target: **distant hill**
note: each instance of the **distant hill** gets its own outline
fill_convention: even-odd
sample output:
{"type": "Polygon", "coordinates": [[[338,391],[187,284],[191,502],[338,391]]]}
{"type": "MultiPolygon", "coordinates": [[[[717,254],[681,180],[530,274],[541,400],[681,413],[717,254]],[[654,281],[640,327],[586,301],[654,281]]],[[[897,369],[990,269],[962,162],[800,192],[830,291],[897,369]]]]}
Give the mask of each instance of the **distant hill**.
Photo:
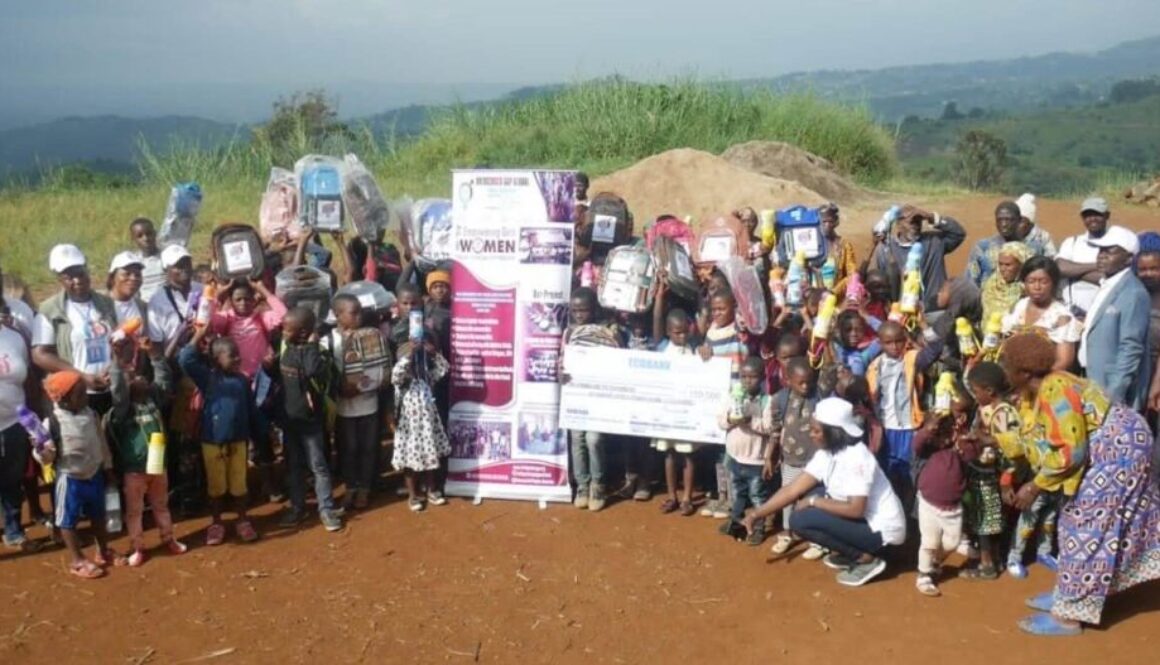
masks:
{"type": "Polygon", "coordinates": [[[1083,108],[1055,109],[1020,114],[992,113],[981,117],[950,120],[934,119],[912,119],[898,125],[897,147],[904,170],[922,179],[941,180],[950,179],[955,146],[961,136],[969,130],[980,129],[1006,141],[1010,163],[1003,188],[1012,193],[1030,191],[1042,194],[1082,193],[1096,188],[1108,174],[1160,174],[1160,94],[1124,104],[1103,103],[1083,108]]]}
{"type": "Polygon", "coordinates": [[[71,117],[26,127],[0,131],[0,176],[34,172],[40,167],[81,162],[97,164],[130,164],[135,160],[138,137],[142,137],[153,146],[164,149],[170,146],[198,145],[208,147],[221,145],[233,139],[249,140],[249,129],[195,117],[177,116],[138,119],[115,116],[90,117],[71,117]]]}
{"type": "Polygon", "coordinates": [[[1116,80],[1160,74],[1160,36],[1124,43],[1096,53],[1056,53],[1015,59],[896,67],[874,70],[834,71],[830,70],[796,73],[769,79],[755,79],[738,82],[749,88],[768,88],[781,91],[811,90],[827,98],[866,103],[885,122],[895,122],[907,116],[934,117],[939,115],[946,101],[955,101],[963,111],[973,107],[1011,111],[1084,105],[1101,100],[1116,80]]]}

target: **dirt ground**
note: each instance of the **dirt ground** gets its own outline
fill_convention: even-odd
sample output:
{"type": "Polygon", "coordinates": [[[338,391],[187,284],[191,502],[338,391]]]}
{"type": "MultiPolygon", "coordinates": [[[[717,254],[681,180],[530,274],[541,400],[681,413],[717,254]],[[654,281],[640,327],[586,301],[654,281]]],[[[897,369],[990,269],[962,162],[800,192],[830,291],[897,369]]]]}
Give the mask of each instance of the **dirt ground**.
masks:
{"type": "MultiPolygon", "coordinates": [[[[752,549],[716,534],[716,521],[659,515],[657,499],[648,504],[620,503],[597,515],[556,504],[543,511],[532,504],[492,500],[475,507],[461,498],[417,516],[393,498],[352,519],[342,533],[329,534],[315,524],[299,532],[277,531],[274,505],[256,510],[263,539],[255,545],[228,544],[212,550],[201,545],[206,518],[180,522],[177,533],[194,548],[181,558],[159,554],[140,569],[116,569],[104,580],[82,581],[65,574],[66,555],[58,548],[27,557],[0,550],[0,663],[94,662],[99,663],[302,663],[313,662],[479,663],[840,662],[972,663],[1145,663],[1160,653],[1160,583],[1141,586],[1111,600],[1103,626],[1077,639],[1037,639],[1021,635],[1014,623],[1026,613],[1022,599],[1051,587],[1052,577],[1035,566],[1030,579],[975,583],[949,578],[939,599],[920,597],[913,586],[911,545],[883,579],[858,590],[838,586],[825,566],[793,558],[769,562],[766,547],[752,549]]],[[[950,261],[952,275],[961,270],[972,242],[992,232],[994,198],[912,201],[961,220],[972,235],[950,261]]],[[[1058,240],[1080,231],[1077,202],[1039,201],[1039,218],[1058,240]]],[[[844,211],[842,232],[866,250],[871,226],[885,206],[879,202],[844,211]]],[[[1113,205],[1113,219],[1138,230],[1160,228],[1160,210],[1113,205]]]]}
{"type": "Polygon", "coordinates": [[[159,554],[140,569],[117,568],[103,580],[83,581],[64,574],[65,554],[59,549],[33,555],[0,554],[0,662],[179,663],[183,662],[600,663],[760,661],[845,662],[856,652],[863,662],[1033,663],[1144,663],[1160,650],[1160,584],[1138,587],[1111,601],[1104,626],[1077,639],[1032,639],[1016,631],[1024,598],[1051,587],[1051,577],[1037,566],[1029,579],[978,583],[949,578],[939,599],[924,598],[914,591],[911,556],[890,568],[884,579],[858,589],[841,588],[822,564],[791,558],[770,562],[767,547],[751,548],[718,534],[713,519],[659,514],[657,503],[620,502],[597,514],[557,504],[540,511],[535,504],[493,500],[476,507],[461,498],[422,514],[411,514],[401,500],[392,499],[351,520],[344,531],[331,535],[315,524],[295,533],[276,530],[274,505],[258,511],[262,540],[250,546],[231,542],[212,550],[201,545],[206,519],[179,523],[178,532],[193,548],[180,558],[159,554]]]}

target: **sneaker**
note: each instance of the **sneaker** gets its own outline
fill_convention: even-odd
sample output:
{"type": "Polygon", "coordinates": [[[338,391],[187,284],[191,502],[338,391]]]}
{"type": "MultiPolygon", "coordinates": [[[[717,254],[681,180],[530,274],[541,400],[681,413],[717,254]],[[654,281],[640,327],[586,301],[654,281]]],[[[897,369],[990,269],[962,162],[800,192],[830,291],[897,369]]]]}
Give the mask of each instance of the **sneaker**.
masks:
{"type": "Polygon", "coordinates": [[[978,559],[980,556],[978,551],[967,538],[963,538],[956,549],[958,554],[970,560],[978,559]]]}
{"type": "Polygon", "coordinates": [[[720,501],[714,508],[711,517],[717,520],[722,520],[730,518],[731,514],[731,507],[728,501],[720,501]]]}
{"type": "Polygon", "coordinates": [[[591,512],[597,512],[601,510],[605,507],[606,497],[603,487],[594,484],[590,489],[587,507],[591,512]]]}
{"type": "Polygon", "coordinates": [[[442,506],[447,504],[447,500],[444,496],[443,493],[437,490],[434,490],[427,493],[427,500],[430,505],[437,506],[442,506]]]}
{"type": "Polygon", "coordinates": [[[862,586],[882,573],[886,568],[886,562],[882,559],[876,557],[865,563],[856,563],[846,571],[842,572],[837,575],[837,582],[845,586],[856,587],[862,586]]]}
{"type": "Polygon", "coordinates": [[[745,541],[748,546],[755,547],[759,546],[763,543],[765,536],[764,529],[757,525],[753,531],[746,536],[745,541]]]}
{"type": "Polygon", "coordinates": [[[586,486],[582,488],[577,488],[573,504],[578,509],[584,510],[588,508],[589,496],[589,490],[586,486]]]}
{"type": "Polygon", "coordinates": [[[416,497],[409,499],[408,504],[409,509],[413,512],[420,512],[424,510],[426,506],[424,500],[420,497],[416,496],[416,497]]]}
{"type": "Polygon", "coordinates": [[[831,569],[840,571],[847,570],[855,563],[855,561],[838,552],[832,552],[821,559],[824,565],[831,569]]]}
{"type": "Polygon", "coordinates": [[[1006,569],[1009,576],[1015,579],[1026,579],[1028,576],[1027,568],[1020,562],[1009,562],[1006,569]]]}
{"type": "Polygon", "coordinates": [[[284,528],[290,528],[297,527],[300,523],[304,521],[304,515],[302,512],[292,508],[286,508],[278,522],[279,527],[284,528]]]}
{"type": "Polygon", "coordinates": [[[213,523],[207,528],[206,535],[206,546],[220,546],[224,541],[226,534],[225,526],[220,523],[213,523]]]}
{"type": "Polygon", "coordinates": [[[647,502],[651,500],[652,496],[651,490],[646,482],[640,482],[632,496],[632,500],[640,502],[647,502]]]}
{"type": "Polygon", "coordinates": [[[802,558],[809,561],[815,561],[823,558],[829,553],[828,549],[819,545],[811,543],[808,549],[802,554],[802,558]]]}
{"type": "Polygon", "coordinates": [[[320,519],[325,529],[329,532],[335,532],[341,530],[343,526],[341,518],[332,511],[320,511],[320,519]]]}
{"type": "Polygon", "coordinates": [[[784,532],[779,534],[771,548],[771,553],[775,555],[783,555],[788,552],[799,540],[784,532]]]}

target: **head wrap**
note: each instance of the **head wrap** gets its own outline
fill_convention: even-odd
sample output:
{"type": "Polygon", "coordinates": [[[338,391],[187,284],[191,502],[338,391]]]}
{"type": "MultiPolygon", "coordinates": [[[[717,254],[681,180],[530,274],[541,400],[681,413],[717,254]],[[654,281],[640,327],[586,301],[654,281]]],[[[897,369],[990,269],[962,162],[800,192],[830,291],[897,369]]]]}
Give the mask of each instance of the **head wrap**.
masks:
{"type": "Polygon", "coordinates": [[[52,402],[57,403],[63,401],[76,385],[82,381],[83,377],[80,372],[73,370],[66,370],[50,374],[43,382],[44,389],[52,402]]]}
{"type": "Polygon", "coordinates": [[[1009,241],[1000,246],[997,254],[1001,256],[1004,255],[1014,257],[1022,264],[1036,254],[1026,243],[1019,241],[1009,241]]]}
{"type": "Polygon", "coordinates": [[[1020,211],[1021,216],[1026,218],[1032,222],[1032,224],[1036,223],[1036,216],[1037,208],[1035,195],[1029,193],[1025,193],[1016,200],[1016,204],[1020,211]]]}
{"type": "Polygon", "coordinates": [[[427,290],[430,290],[435,283],[442,282],[450,286],[450,274],[445,270],[433,270],[428,274],[425,282],[427,290]]]}

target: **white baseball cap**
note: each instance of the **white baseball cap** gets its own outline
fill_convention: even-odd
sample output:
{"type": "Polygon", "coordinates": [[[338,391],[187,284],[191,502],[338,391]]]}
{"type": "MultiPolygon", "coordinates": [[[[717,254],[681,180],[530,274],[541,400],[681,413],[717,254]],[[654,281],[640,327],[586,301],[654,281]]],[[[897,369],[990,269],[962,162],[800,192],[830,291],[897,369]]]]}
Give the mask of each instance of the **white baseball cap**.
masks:
{"type": "Polygon", "coordinates": [[[108,273],[111,274],[120,269],[135,265],[142,268],[144,267],[144,263],[136,253],[129,251],[123,251],[114,256],[109,267],[108,273]]]}
{"type": "Polygon", "coordinates": [[[1137,235],[1130,230],[1122,226],[1113,225],[1108,227],[1105,233],[1099,238],[1088,238],[1089,245],[1101,248],[1120,247],[1134,256],[1139,253],[1139,240],[1137,235]]]}
{"type": "Polygon", "coordinates": [[[62,273],[70,268],[78,266],[85,266],[87,262],[86,258],[82,251],[74,245],[70,244],[60,244],[53,247],[50,253],[49,260],[49,266],[52,272],[57,273],[62,273]]]}
{"type": "Polygon", "coordinates": [[[863,430],[854,417],[852,404],[844,399],[833,397],[820,400],[815,407],[814,417],[819,423],[843,429],[846,433],[853,437],[859,437],[863,436],[863,430]]]}
{"type": "Polygon", "coordinates": [[[165,247],[161,254],[161,261],[163,269],[167,269],[175,265],[184,258],[192,258],[188,250],[183,246],[174,244],[165,247]]]}

